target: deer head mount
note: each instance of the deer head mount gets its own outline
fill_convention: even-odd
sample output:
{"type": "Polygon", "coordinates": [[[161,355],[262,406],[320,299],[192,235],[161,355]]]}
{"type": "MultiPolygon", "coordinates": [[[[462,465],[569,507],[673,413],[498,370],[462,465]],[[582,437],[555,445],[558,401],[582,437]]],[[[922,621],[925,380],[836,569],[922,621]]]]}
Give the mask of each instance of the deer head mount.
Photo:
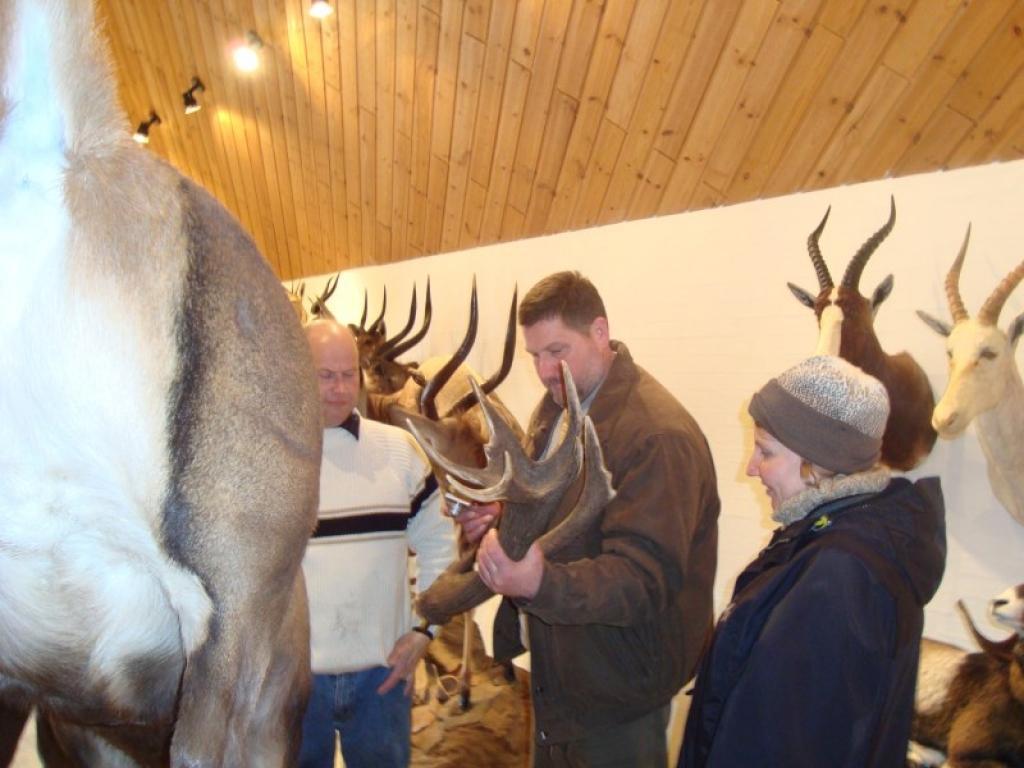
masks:
{"type": "MultiPolygon", "coordinates": [[[[583,417],[578,395],[567,365],[562,362],[562,373],[567,395],[566,430],[558,446],[551,446],[537,462],[528,457],[514,429],[498,414],[474,379],[470,383],[487,423],[490,438],[484,447],[486,463],[482,468],[453,462],[437,446],[443,444],[445,436],[437,432],[437,424],[423,417],[409,416],[408,427],[429,457],[443,485],[459,497],[477,503],[504,502],[498,533],[500,543],[511,559],[521,559],[534,540],[549,557],[590,527],[614,496],[610,475],[605,468],[597,433],[589,417],[583,417]],[[569,514],[556,526],[547,531],[569,488],[574,487],[581,471],[584,475],[582,487],[569,514]]],[[[456,561],[417,600],[417,611],[431,623],[440,623],[485,601],[492,593],[472,568],[476,551],[469,551],[456,561]]],[[[555,429],[551,440],[559,438],[555,429]]]]}
{"type": "Polygon", "coordinates": [[[878,285],[869,300],[859,292],[860,279],[868,260],[892,231],[895,221],[895,203],[891,196],[889,217],[885,224],[867,239],[851,259],[838,287],[834,283],[819,246],[819,240],[829,216],[830,208],[807,239],[808,252],[818,278],[819,292],[815,297],[792,283],[786,284],[800,302],[814,311],[819,321],[818,354],[838,355],[880,380],[887,389],[892,406],[881,449],[881,461],[895,469],[910,470],[930,453],[937,436],[930,423],[934,399],[927,377],[918,363],[905,352],[895,355],[885,353],[875,333],[873,322],[878,309],[893,290],[893,275],[889,275],[878,285]]]}

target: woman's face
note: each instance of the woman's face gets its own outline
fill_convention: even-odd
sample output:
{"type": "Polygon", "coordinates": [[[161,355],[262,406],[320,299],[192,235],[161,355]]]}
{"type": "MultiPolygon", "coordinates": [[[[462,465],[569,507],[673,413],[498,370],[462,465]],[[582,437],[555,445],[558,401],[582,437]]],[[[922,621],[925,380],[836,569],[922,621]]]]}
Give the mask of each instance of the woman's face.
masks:
{"type": "Polygon", "coordinates": [[[756,427],[753,451],[746,470],[748,476],[760,478],[771,501],[773,510],[778,509],[781,504],[807,487],[801,475],[802,458],[781,443],[761,427],[756,427]]]}

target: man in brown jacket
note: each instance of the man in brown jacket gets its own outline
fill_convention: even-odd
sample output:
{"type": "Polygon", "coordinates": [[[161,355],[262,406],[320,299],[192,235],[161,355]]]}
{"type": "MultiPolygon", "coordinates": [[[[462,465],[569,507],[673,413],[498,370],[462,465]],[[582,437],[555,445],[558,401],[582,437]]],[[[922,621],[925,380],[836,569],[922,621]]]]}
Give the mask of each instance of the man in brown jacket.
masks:
{"type": "MultiPolygon", "coordinates": [[[[529,452],[537,458],[560,425],[563,396],[559,362],[567,362],[583,403],[596,427],[616,494],[593,528],[550,561],[534,545],[520,562],[507,558],[493,530],[484,535],[477,560],[482,579],[504,599],[495,622],[495,656],[506,660],[522,652],[519,616],[525,616],[531,660],[535,767],[562,766],[666,766],[665,734],[671,699],[690,676],[712,622],[712,587],[716,568],[718,499],[714,466],[705,437],[692,417],[664,387],[633,361],[625,345],[610,339],[605,307],[593,284],[577,272],[560,272],[547,277],[532,288],[519,307],[519,323],[539,377],[548,390],[530,421],[529,452]]],[[[495,517],[495,510],[478,506],[463,523],[471,540],[495,517]]],[[[554,517],[552,527],[568,512],[569,500],[554,517]]]]}

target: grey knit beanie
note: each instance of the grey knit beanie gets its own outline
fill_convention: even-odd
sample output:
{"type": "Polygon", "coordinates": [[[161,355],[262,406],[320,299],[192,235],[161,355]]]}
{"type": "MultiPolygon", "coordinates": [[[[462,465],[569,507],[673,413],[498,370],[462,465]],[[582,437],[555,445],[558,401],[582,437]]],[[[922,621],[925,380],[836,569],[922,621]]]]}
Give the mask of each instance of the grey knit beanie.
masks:
{"type": "Polygon", "coordinates": [[[881,382],[839,357],[821,355],[806,359],[769,381],[753,397],[748,410],[753,419],[784,445],[805,459],[828,470],[843,474],[865,470],[877,463],[890,407],[888,395],[881,382]]]}

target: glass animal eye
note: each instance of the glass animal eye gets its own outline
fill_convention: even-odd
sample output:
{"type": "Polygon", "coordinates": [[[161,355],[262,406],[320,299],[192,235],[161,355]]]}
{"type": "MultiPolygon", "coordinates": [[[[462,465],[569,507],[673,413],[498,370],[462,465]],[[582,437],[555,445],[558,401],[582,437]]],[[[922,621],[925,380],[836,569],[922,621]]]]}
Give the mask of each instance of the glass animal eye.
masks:
{"type": "Polygon", "coordinates": [[[994,359],[998,356],[996,352],[990,348],[983,348],[980,353],[980,357],[983,359],[990,360],[994,359]]]}

